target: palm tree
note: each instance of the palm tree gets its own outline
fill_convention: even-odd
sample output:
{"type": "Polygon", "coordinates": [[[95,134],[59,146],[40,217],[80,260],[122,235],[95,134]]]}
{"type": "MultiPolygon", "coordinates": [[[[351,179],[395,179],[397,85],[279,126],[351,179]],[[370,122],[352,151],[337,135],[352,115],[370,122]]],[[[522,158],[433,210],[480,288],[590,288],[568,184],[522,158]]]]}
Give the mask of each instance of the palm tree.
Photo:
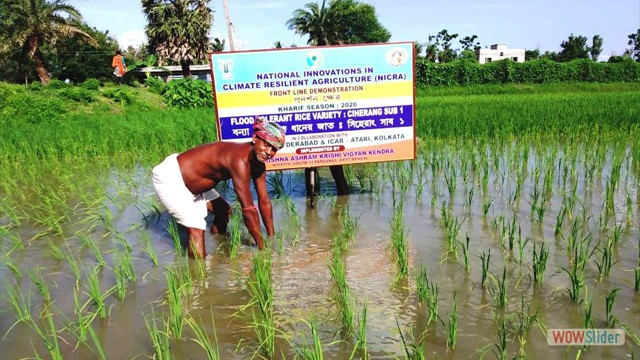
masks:
{"type": "Polygon", "coordinates": [[[338,15],[338,9],[343,4],[343,0],[330,0],[328,8],[326,5],[326,0],[323,0],[321,5],[317,3],[307,3],[304,9],[297,9],[293,12],[292,17],[286,23],[289,30],[294,30],[295,33],[301,35],[310,35],[306,44],[314,46],[321,46],[335,44],[339,43],[336,35],[335,26],[337,22],[336,15],[338,15]]]}
{"type": "Polygon", "coordinates": [[[146,33],[149,40],[149,50],[158,56],[161,64],[165,61],[180,63],[184,77],[191,76],[189,65],[198,60],[205,60],[209,44],[209,33],[213,22],[212,11],[208,6],[209,0],[142,0],[143,11],[147,19],[146,33]]]}
{"type": "Polygon", "coordinates": [[[41,48],[45,44],[54,45],[57,41],[79,35],[83,37],[91,46],[97,46],[97,42],[77,25],[82,23],[82,17],[75,7],[65,4],[65,0],[2,0],[0,7],[0,25],[3,29],[0,34],[0,53],[10,53],[19,48],[21,53],[35,62],[35,70],[42,84],[46,84],[51,80],[41,48]]]}

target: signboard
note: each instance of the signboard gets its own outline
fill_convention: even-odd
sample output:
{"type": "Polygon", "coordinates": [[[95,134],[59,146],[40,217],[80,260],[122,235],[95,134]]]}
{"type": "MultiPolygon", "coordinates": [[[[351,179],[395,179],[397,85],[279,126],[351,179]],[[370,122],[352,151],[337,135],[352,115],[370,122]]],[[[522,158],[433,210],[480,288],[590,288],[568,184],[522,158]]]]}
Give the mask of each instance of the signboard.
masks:
{"type": "Polygon", "coordinates": [[[268,170],[415,159],[415,100],[413,42],[368,45],[294,48],[276,50],[210,53],[219,140],[224,141],[246,141],[250,139],[255,115],[264,116],[268,121],[277,123],[286,129],[286,144],[267,164],[268,170]]]}

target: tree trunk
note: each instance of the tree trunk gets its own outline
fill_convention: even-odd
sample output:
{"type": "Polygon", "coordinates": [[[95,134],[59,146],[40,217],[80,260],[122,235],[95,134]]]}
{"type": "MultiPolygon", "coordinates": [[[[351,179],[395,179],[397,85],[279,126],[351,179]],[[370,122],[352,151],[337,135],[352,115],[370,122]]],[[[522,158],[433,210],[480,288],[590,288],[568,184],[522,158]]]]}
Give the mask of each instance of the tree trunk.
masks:
{"type": "Polygon", "coordinates": [[[186,60],[182,60],[181,63],[183,77],[186,78],[191,77],[190,66],[190,61],[186,60]]]}
{"type": "Polygon", "coordinates": [[[38,43],[33,42],[31,46],[32,50],[30,51],[32,59],[36,62],[36,72],[42,84],[46,85],[51,80],[51,76],[50,76],[45,63],[44,58],[42,54],[39,49],[38,43]]]}

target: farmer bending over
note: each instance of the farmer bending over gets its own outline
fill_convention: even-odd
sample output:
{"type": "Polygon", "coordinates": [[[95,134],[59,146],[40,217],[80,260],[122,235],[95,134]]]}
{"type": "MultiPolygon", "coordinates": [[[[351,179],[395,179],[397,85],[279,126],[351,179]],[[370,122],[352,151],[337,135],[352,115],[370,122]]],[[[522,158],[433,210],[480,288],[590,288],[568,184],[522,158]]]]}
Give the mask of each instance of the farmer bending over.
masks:
{"type": "Polygon", "coordinates": [[[172,154],[153,169],[153,184],[160,201],[177,222],[185,227],[189,236],[188,254],[192,257],[206,257],[204,237],[207,210],[215,215],[211,228],[211,233],[225,232],[231,211],[229,204],[213,188],[219,181],[231,179],[238,199],[241,205],[245,224],[258,247],[262,250],[264,245],[260,228],[259,210],[268,235],[274,235],[272,208],[267,191],[265,162],[273,157],[285,144],[284,130],[278,124],[266,122],[257,116],[254,124],[252,141],[243,143],[225,142],[218,142],[201,145],[180,154],[172,154]],[[250,188],[250,178],[253,182],[258,198],[258,208],[254,204],[250,188]]]}

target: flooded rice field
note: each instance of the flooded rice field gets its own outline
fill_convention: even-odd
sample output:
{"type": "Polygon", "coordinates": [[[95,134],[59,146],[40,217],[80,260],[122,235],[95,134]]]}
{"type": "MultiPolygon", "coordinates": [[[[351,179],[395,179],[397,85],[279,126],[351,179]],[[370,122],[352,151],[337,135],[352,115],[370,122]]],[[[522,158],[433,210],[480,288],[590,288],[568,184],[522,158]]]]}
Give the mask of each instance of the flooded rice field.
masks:
{"type": "MultiPolygon", "coordinates": [[[[175,249],[183,235],[157,201],[149,178],[150,166],[95,174],[96,180],[82,183],[73,168],[66,174],[46,173],[40,181],[49,185],[17,194],[3,194],[1,238],[0,349],[2,358],[125,359],[143,357],[193,359],[299,358],[303,359],[490,358],[637,358],[640,354],[640,163],[637,139],[628,144],[617,141],[565,142],[539,140],[507,142],[459,141],[422,141],[416,161],[346,167],[352,194],[336,198],[328,169],[320,169],[321,187],[315,208],[308,207],[302,170],[269,173],[277,235],[268,240],[269,249],[261,252],[253,245],[236,208],[227,235],[206,235],[207,257],[203,260],[188,259],[175,249]],[[626,343],[620,346],[549,346],[546,330],[558,328],[623,329],[626,343]]],[[[233,201],[233,190],[225,183],[218,187],[226,198],[233,201]]]]}

